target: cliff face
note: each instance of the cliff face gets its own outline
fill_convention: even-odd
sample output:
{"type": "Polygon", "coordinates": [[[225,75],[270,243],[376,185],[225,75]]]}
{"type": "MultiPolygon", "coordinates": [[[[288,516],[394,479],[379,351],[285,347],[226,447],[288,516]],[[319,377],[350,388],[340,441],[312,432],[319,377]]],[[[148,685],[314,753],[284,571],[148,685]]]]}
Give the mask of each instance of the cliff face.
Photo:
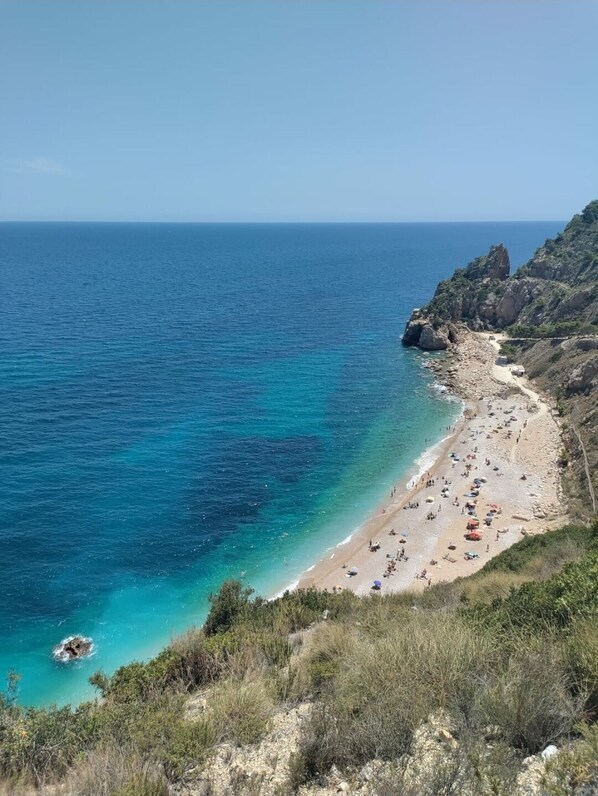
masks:
{"type": "Polygon", "coordinates": [[[538,249],[528,263],[511,276],[507,250],[501,245],[492,247],[486,257],[480,257],[439,284],[432,300],[426,307],[414,311],[405,329],[402,343],[426,350],[445,349],[458,340],[459,326],[476,330],[503,331],[513,339],[502,348],[507,355],[523,364],[529,376],[537,380],[542,388],[553,394],[563,421],[563,440],[567,450],[567,464],[564,486],[569,498],[570,510],[574,515],[588,517],[597,512],[598,490],[598,199],[573,218],[561,233],[538,249]]]}
{"type": "MultiPolygon", "coordinates": [[[[564,231],[538,249],[530,261],[511,277],[508,252],[502,244],[492,247],[487,255],[476,259],[464,269],[458,269],[451,278],[439,284],[432,300],[426,307],[413,312],[402,339],[405,345],[415,345],[426,350],[446,348],[458,336],[455,324],[462,323],[477,331],[488,329],[507,329],[514,325],[525,327],[557,326],[554,336],[579,331],[598,323],[598,199],[588,205],[581,214],[574,216],[564,231]]],[[[519,330],[520,336],[536,336],[535,330],[519,330]]]]}
{"type": "Polygon", "coordinates": [[[510,264],[508,252],[502,243],[491,248],[488,254],[473,261],[464,269],[458,269],[450,279],[440,282],[429,305],[422,309],[413,312],[402,339],[405,345],[415,345],[425,350],[437,350],[447,348],[450,343],[458,341],[458,334],[455,324],[464,321],[475,330],[481,330],[497,322],[496,307],[504,293],[505,284],[510,272],[510,264]]]}

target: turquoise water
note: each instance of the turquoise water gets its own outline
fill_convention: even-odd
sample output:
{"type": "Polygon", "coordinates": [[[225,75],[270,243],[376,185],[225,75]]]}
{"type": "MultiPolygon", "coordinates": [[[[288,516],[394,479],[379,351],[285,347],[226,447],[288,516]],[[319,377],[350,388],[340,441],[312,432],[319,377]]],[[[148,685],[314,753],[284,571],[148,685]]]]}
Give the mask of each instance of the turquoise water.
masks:
{"type": "Polygon", "coordinates": [[[32,704],[77,701],[94,693],[86,680],[97,668],[110,672],[123,663],[155,653],[177,633],[206,617],[207,597],[227,577],[236,577],[270,595],[292,582],[325,551],[352,533],[400,478],[404,481],[421,451],[444,434],[459,408],[434,394],[418,353],[400,347],[400,336],[411,308],[428,301],[438,280],[500,240],[506,243],[518,265],[561,224],[310,225],[0,224],[0,554],[3,588],[0,609],[0,670],[21,672],[20,700],[32,704]],[[49,655],[55,642],[75,631],[95,638],[96,656],[69,666],[57,665],[49,655]]]}

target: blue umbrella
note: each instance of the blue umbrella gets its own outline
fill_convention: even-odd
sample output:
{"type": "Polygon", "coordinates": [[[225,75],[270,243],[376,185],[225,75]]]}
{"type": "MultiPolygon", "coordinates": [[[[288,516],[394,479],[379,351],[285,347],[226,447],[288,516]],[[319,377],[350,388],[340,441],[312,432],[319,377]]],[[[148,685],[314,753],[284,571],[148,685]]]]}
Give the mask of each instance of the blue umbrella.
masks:
{"type": "Polygon", "coordinates": [[[373,586],[373,588],[378,589],[380,589],[382,585],[381,581],[379,580],[375,580],[373,586]]]}

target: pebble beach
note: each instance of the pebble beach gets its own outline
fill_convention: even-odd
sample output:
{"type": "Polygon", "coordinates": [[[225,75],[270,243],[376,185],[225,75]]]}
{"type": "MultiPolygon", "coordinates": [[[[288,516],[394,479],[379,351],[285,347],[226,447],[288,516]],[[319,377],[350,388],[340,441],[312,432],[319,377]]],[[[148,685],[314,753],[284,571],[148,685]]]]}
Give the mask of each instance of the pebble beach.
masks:
{"type": "Polygon", "coordinates": [[[481,333],[463,332],[458,344],[441,360],[431,358],[426,362],[464,403],[462,417],[433,451],[434,463],[406,483],[397,484],[375,514],[346,541],[329,552],[298,581],[299,588],[314,587],[331,591],[349,589],[359,594],[420,590],[436,583],[471,574],[504,549],[527,535],[542,533],[561,524],[565,515],[559,491],[558,455],[560,448],[560,431],[556,415],[546,400],[531,387],[526,377],[513,375],[514,365],[499,364],[500,337],[481,333]],[[465,536],[475,530],[475,538],[465,536]]]}

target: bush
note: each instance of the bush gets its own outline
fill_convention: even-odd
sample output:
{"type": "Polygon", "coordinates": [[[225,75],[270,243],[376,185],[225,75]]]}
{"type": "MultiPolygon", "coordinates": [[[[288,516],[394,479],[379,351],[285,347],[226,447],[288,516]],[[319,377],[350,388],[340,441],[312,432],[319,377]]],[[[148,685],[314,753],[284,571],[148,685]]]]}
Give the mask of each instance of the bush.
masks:
{"type": "Polygon", "coordinates": [[[508,571],[516,573],[525,573],[530,569],[536,569],[540,561],[545,563],[548,558],[556,564],[563,559],[564,550],[570,550],[572,545],[581,552],[588,549],[592,543],[592,530],[586,526],[569,525],[557,530],[542,534],[526,537],[487,562],[481,570],[469,580],[474,580],[488,573],[496,571],[508,571]]]}
{"type": "Polygon", "coordinates": [[[214,595],[209,596],[211,607],[204,629],[207,636],[228,631],[248,606],[250,598],[254,591],[248,587],[244,589],[239,581],[229,580],[223,583],[219,591],[214,595]]]}
{"type": "Polygon", "coordinates": [[[108,679],[103,673],[95,673],[90,679],[91,684],[99,688],[105,697],[117,702],[128,703],[148,699],[161,693],[171,685],[176,678],[176,668],[178,661],[176,654],[173,649],[169,647],[164,650],[155,658],[146,663],[135,661],[125,666],[121,667],[108,679]]]}
{"type": "Polygon", "coordinates": [[[565,639],[565,648],[572,679],[574,683],[576,692],[587,695],[587,709],[595,716],[598,712],[598,622],[595,618],[575,621],[565,639]]]}
{"type": "Polygon", "coordinates": [[[0,741],[0,772],[10,778],[23,777],[27,780],[40,784],[49,779],[63,776],[78,755],[86,750],[93,739],[91,728],[81,721],[86,707],[78,709],[52,707],[41,709],[6,709],[2,711],[0,741]]]}
{"type": "Polygon", "coordinates": [[[203,716],[195,720],[185,719],[185,703],[182,697],[164,699],[161,703],[154,704],[130,729],[130,743],[146,759],[152,759],[161,765],[168,779],[174,781],[184,778],[191,771],[201,766],[207,758],[216,740],[216,734],[210,716],[203,716]]]}
{"type": "Polygon", "coordinates": [[[555,645],[550,641],[535,645],[527,640],[512,658],[507,668],[497,679],[495,683],[481,694],[477,709],[480,713],[478,720],[481,725],[498,725],[506,742],[510,745],[531,754],[536,753],[563,734],[570,732],[581,716],[584,699],[577,699],[570,694],[571,680],[555,645]]]}
{"type": "Polygon", "coordinates": [[[307,674],[308,688],[318,691],[337,676],[341,666],[355,649],[355,642],[354,637],[348,629],[338,624],[324,623],[316,629],[310,641],[303,663],[303,667],[307,674]]]}
{"type": "Polygon", "coordinates": [[[458,620],[447,621],[443,616],[421,614],[412,618],[401,627],[391,627],[385,638],[366,638],[344,653],[338,663],[338,672],[331,682],[328,692],[305,726],[300,745],[300,758],[294,766],[307,777],[322,772],[333,763],[339,766],[360,765],[373,758],[392,759],[408,751],[415,730],[435,709],[448,708],[460,715],[469,714],[477,685],[488,669],[495,654],[491,640],[475,632],[458,620]]]}
{"type": "Polygon", "coordinates": [[[260,740],[267,730],[273,711],[273,701],[264,684],[258,681],[247,683],[228,681],[216,687],[208,702],[208,711],[220,741],[232,742],[239,745],[254,743],[260,740]]]}

